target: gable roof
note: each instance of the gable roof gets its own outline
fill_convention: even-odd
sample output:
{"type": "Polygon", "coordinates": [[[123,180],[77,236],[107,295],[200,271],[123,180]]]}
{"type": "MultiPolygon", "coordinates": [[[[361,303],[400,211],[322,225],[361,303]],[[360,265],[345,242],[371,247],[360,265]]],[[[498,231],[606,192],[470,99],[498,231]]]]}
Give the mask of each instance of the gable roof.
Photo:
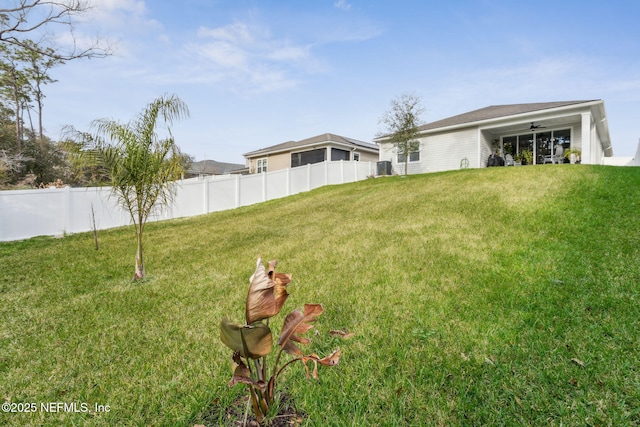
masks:
{"type": "Polygon", "coordinates": [[[188,174],[222,175],[226,175],[239,170],[245,168],[245,165],[241,164],[219,162],[212,160],[205,160],[201,161],[193,162],[187,171],[188,174]]]}
{"type": "Polygon", "coordinates": [[[512,104],[491,106],[447,118],[422,125],[417,129],[424,131],[455,126],[487,120],[534,112],[586,103],[599,102],[598,100],[581,100],[579,101],[545,102],[541,103],[512,104]]]}
{"type": "Polygon", "coordinates": [[[327,143],[335,143],[339,145],[344,145],[364,149],[362,150],[378,152],[379,149],[377,145],[330,133],[323,134],[297,141],[289,141],[261,149],[246,153],[243,155],[247,158],[255,157],[260,155],[271,154],[290,151],[297,148],[311,147],[315,145],[327,143]]]}

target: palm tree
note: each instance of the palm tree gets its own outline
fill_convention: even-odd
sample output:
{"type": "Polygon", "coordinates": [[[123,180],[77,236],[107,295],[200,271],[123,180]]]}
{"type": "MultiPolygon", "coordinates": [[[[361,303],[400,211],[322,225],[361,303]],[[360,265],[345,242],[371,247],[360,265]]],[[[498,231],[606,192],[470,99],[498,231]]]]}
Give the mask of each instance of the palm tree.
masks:
{"type": "Polygon", "coordinates": [[[110,174],[112,190],[121,206],[128,211],[135,226],[137,237],[137,247],[134,280],[145,278],[145,271],[143,251],[143,231],[148,218],[154,212],[168,205],[173,200],[175,180],[180,178],[182,171],[182,156],[174,141],[170,128],[174,121],[189,116],[188,106],[175,95],[157,98],[131,122],[124,124],[111,120],[103,119],[94,121],[92,125],[95,130],[94,136],[101,159],[110,174]],[[161,139],[155,131],[159,123],[166,125],[167,137],[161,139]]]}

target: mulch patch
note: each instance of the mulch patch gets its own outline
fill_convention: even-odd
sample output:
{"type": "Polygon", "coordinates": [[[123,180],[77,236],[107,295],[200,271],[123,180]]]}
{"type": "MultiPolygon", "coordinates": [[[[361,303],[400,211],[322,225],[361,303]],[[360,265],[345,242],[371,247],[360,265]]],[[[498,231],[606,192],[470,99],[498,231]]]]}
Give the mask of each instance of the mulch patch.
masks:
{"type": "MultiPolygon", "coordinates": [[[[237,400],[231,405],[225,408],[220,406],[218,402],[214,401],[208,409],[198,420],[194,427],[211,427],[215,426],[236,427],[244,427],[245,410],[247,406],[248,396],[243,396],[237,400]]],[[[294,408],[292,400],[288,394],[283,393],[280,399],[278,411],[277,415],[264,421],[262,425],[258,424],[250,408],[246,426],[251,427],[265,426],[272,427],[286,427],[299,426],[306,417],[306,413],[298,411],[294,408]]]]}

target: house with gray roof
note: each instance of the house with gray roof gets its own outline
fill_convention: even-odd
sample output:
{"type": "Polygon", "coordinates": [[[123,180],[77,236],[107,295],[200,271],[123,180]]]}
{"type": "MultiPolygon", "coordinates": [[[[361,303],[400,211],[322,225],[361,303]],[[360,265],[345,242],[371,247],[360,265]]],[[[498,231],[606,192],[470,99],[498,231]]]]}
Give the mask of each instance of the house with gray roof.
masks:
{"type": "MultiPolygon", "coordinates": [[[[604,164],[604,158],[613,155],[603,100],[548,102],[490,106],[429,123],[419,127],[419,149],[408,156],[408,173],[422,173],[457,169],[466,167],[475,168],[487,167],[489,156],[497,155],[506,165],[559,163],[572,161],[588,164],[604,164]]],[[[395,172],[400,173],[404,170],[405,155],[399,154],[387,137],[382,136],[374,141],[380,146],[380,161],[390,161],[395,172]]]]}
{"type": "Polygon", "coordinates": [[[377,145],[330,133],[326,133],[298,141],[289,141],[244,154],[247,165],[251,173],[258,173],[296,167],[327,161],[359,161],[378,162],[379,150],[377,145]]]}
{"type": "Polygon", "coordinates": [[[215,175],[242,174],[248,172],[247,168],[242,164],[220,162],[212,160],[204,160],[202,161],[198,161],[191,163],[185,174],[185,178],[200,177],[215,175]]]}

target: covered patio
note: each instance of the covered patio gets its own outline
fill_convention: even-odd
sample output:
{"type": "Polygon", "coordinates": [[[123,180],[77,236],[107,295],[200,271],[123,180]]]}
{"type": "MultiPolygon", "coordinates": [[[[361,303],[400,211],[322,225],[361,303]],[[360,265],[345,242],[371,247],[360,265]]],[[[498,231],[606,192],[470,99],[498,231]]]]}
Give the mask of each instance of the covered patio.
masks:
{"type": "Polygon", "coordinates": [[[584,101],[586,102],[570,103],[560,106],[503,117],[504,122],[480,128],[484,140],[489,142],[491,154],[499,156],[505,166],[573,163],[599,164],[602,158],[612,156],[612,152],[603,101],[584,101]]]}

